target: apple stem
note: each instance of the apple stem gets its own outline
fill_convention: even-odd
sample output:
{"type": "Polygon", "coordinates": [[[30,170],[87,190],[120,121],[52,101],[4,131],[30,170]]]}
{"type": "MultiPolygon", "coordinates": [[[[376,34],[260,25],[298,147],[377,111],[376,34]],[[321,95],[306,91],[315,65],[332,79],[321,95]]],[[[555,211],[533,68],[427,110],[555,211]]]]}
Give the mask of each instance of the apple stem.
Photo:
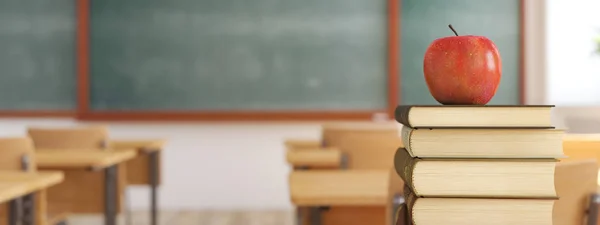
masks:
{"type": "Polygon", "coordinates": [[[448,27],[453,31],[456,36],[460,36],[458,34],[451,24],[449,24],[448,27]]]}

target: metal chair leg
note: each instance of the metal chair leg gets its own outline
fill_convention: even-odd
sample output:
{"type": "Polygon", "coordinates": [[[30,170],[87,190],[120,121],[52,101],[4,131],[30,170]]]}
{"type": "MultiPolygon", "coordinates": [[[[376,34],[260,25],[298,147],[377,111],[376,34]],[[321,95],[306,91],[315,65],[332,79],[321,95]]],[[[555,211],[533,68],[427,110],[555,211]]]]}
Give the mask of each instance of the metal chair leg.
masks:
{"type": "Polygon", "coordinates": [[[14,199],[9,202],[9,214],[7,218],[8,220],[8,225],[17,225],[19,224],[20,212],[20,203],[19,199],[14,199]]]}
{"type": "Polygon", "coordinates": [[[158,151],[153,151],[148,154],[149,158],[149,170],[150,192],[150,198],[151,202],[150,211],[151,218],[150,219],[150,225],[158,225],[158,208],[157,197],[158,177],[159,173],[158,168],[158,151]]]}
{"type": "Polygon", "coordinates": [[[116,213],[117,189],[118,189],[117,182],[117,176],[118,170],[116,164],[105,169],[105,182],[104,193],[105,197],[104,202],[104,225],[117,225],[116,220],[116,213]]]}
{"type": "MultiPolygon", "coordinates": [[[[35,217],[35,193],[32,193],[25,196],[21,199],[21,210],[22,217],[21,219],[22,225],[34,225],[36,224],[35,217]]],[[[21,157],[21,170],[24,171],[30,171],[30,164],[31,164],[29,155],[26,154],[21,157]]]]}
{"type": "Polygon", "coordinates": [[[304,225],[304,215],[302,211],[303,211],[303,208],[301,207],[297,207],[296,210],[296,215],[295,217],[296,221],[295,225],[304,225]]]}
{"type": "Polygon", "coordinates": [[[35,194],[30,194],[23,197],[21,202],[22,212],[22,225],[34,225],[36,224],[35,217],[35,202],[34,197],[35,199],[35,194]]]}
{"type": "Polygon", "coordinates": [[[596,194],[592,194],[590,198],[590,203],[588,209],[588,215],[587,224],[590,225],[596,225],[598,221],[598,212],[599,208],[598,206],[600,203],[600,195],[596,194]]]}

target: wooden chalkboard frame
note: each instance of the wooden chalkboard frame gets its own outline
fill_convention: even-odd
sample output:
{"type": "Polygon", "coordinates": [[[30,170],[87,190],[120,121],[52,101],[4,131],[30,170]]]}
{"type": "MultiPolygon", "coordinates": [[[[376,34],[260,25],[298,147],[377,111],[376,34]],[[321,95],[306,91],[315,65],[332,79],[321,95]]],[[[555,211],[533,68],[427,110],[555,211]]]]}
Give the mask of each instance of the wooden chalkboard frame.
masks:
{"type": "MultiPolygon", "coordinates": [[[[388,40],[387,108],[375,111],[311,111],[305,112],[299,111],[263,112],[250,111],[246,112],[234,112],[230,111],[216,112],[194,111],[93,111],[90,107],[90,76],[89,72],[90,56],[90,0],[76,0],[76,42],[77,104],[77,108],[72,111],[0,111],[0,117],[75,117],[80,120],[111,121],[131,121],[135,120],[156,121],[188,121],[192,120],[205,121],[227,121],[276,120],[280,121],[309,120],[371,120],[375,114],[382,113],[387,114],[388,118],[393,118],[394,109],[399,103],[400,69],[400,45],[399,41],[400,29],[400,14],[401,0],[387,0],[388,10],[387,36],[388,40]]],[[[525,98],[525,0],[520,0],[520,70],[519,79],[520,103],[524,104],[525,98]]]]}
{"type": "Polygon", "coordinates": [[[241,112],[223,111],[129,111],[125,112],[119,111],[101,111],[91,110],[90,105],[89,51],[90,47],[89,24],[90,0],[78,0],[77,12],[77,49],[78,67],[77,71],[78,83],[78,107],[77,118],[83,120],[164,120],[168,121],[207,120],[325,120],[369,120],[378,114],[387,114],[388,118],[392,118],[394,109],[398,103],[399,43],[399,0],[387,0],[388,12],[387,18],[388,22],[388,37],[387,108],[371,111],[280,111],[276,112],[270,111],[261,112],[253,111],[241,112]]]}

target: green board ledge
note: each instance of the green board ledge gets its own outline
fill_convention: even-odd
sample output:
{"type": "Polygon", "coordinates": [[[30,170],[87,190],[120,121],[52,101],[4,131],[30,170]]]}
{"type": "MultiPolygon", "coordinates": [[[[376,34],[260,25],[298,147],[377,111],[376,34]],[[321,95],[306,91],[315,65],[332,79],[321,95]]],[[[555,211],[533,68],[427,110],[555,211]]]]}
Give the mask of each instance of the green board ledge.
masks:
{"type": "Polygon", "coordinates": [[[383,110],[381,111],[335,111],[319,112],[313,111],[309,112],[291,111],[266,112],[250,111],[244,112],[220,111],[202,112],[184,111],[180,112],[168,111],[158,111],[154,112],[146,111],[137,111],[117,112],[113,111],[103,112],[86,112],[77,114],[77,119],[88,121],[308,121],[331,120],[353,120],[366,121],[371,120],[378,115],[385,114],[390,115],[383,110]]]}

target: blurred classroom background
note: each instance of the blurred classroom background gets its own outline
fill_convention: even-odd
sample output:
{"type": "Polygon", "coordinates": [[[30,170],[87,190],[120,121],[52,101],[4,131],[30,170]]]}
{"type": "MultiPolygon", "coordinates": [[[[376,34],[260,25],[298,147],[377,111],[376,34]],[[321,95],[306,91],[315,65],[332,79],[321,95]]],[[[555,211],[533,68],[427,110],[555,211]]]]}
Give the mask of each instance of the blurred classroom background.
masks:
{"type": "MultiPolygon", "coordinates": [[[[197,224],[293,224],[288,178],[291,169],[286,160],[285,139],[321,139],[321,124],[334,121],[390,121],[393,108],[399,104],[436,104],[426,88],[421,69],[424,50],[435,38],[453,35],[446,25],[452,24],[459,33],[488,36],[498,45],[503,61],[503,76],[498,93],[490,104],[555,104],[554,117],[556,125],[574,133],[600,133],[600,24],[600,1],[593,0],[296,0],[96,0],[0,0],[0,137],[26,136],[29,127],[67,127],[106,125],[111,139],[164,139],[158,200],[161,224],[179,224],[177,217],[197,218],[197,224]],[[231,214],[243,217],[217,217],[231,214]]],[[[125,189],[135,224],[149,224],[147,214],[150,206],[149,189],[145,186],[132,186],[125,189]]],[[[102,217],[91,215],[89,220],[73,220],[70,224],[102,224],[102,217]]]]}

